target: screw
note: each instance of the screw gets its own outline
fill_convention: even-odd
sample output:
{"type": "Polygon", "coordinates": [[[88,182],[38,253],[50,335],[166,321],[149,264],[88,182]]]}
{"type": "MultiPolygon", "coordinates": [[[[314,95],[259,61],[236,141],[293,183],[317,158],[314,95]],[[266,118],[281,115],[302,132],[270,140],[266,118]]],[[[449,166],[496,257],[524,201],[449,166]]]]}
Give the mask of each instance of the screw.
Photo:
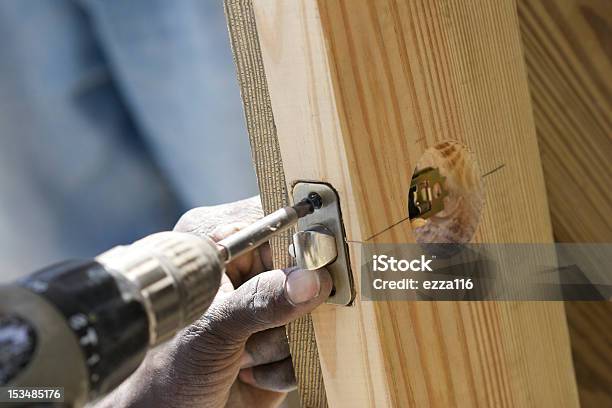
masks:
{"type": "Polygon", "coordinates": [[[311,203],[315,210],[316,209],[320,209],[322,206],[323,202],[322,198],[318,193],[314,192],[310,192],[307,197],[307,200],[311,203]]]}
{"type": "Polygon", "coordinates": [[[314,212],[314,210],[322,207],[322,198],[318,193],[312,192],[308,194],[309,195],[293,207],[297,213],[299,218],[303,217],[314,212]]]}

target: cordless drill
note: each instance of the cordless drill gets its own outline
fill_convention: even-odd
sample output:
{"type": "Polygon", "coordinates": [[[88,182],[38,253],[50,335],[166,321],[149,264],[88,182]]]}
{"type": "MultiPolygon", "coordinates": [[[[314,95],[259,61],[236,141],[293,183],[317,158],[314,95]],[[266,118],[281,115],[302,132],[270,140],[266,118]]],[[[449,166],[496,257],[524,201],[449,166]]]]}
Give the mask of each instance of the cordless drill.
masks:
{"type": "Polygon", "coordinates": [[[111,391],[136,369],[149,349],[170,338],[204,313],[217,293],[226,263],[269,240],[273,236],[294,225],[298,219],[321,207],[321,197],[312,193],[308,198],[291,207],[285,207],[216,243],[207,238],[179,232],[162,232],[148,236],[127,246],[118,246],[90,260],[68,261],[53,265],[0,288],[0,384],[11,387],[64,387],[64,402],[71,406],[80,406],[111,391]]]}

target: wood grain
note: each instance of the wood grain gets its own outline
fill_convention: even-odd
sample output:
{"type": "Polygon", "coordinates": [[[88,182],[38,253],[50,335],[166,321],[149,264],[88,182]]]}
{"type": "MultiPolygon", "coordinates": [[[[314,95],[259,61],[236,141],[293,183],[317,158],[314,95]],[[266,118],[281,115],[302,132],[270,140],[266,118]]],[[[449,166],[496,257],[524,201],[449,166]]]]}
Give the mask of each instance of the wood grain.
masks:
{"type": "MultiPolygon", "coordinates": [[[[521,46],[515,2],[483,0],[469,2],[319,1],[272,2],[256,0],[253,5],[288,187],[300,178],[331,182],[340,196],[352,264],[358,266],[362,242],[414,242],[409,222],[399,222],[406,217],[406,197],[412,171],[424,149],[448,138],[466,144],[474,153],[483,172],[501,168],[486,178],[485,208],[475,239],[482,242],[551,242],[552,235],[521,46]],[[516,202],[529,202],[529,208],[520,205],[516,202]]],[[[559,303],[511,302],[430,302],[362,302],[359,297],[352,308],[320,307],[313,315],[329,406],[578,406],[563,305],[559,303]]],[[[359,267],[353,269],[355,280],[360,281],[359,267]]]]}
{"type": "MultiPolygon", "coordinates": [[[[241,94],[253,160],[257,176],[263,210],[268,214],[288,204],[288,195],[280,152],[263,65],[251,0],[226,0],[224,5],[241,94]]],[[[325,408],[327,403],[312,322],[310,315],[306,315],[287,325],[287,332],[293,364],[299,389],[302,407],[325,408]]],[[[274,267],[281,268],[292,266],[294,262],[287,250],[294,230],[291,229],[271,240],[274,267]]]]}
{"type": "Polygon", "coordinates": [[[522,0],[518,2],[521,31],[537,130],[550,205],[551,217],[556,239],[563,242],[612,242],[612,172],[609,165],[612,155],[612,2],[589,0],[564,0],[535,2],[522,0]]]}
{"type": "MultiPolygon", "coordinates": [[[[612,171],[610,159],[612,155],[612,2],[597,0],[560,0],[539,2],[518,0],[518,12],[537,132],[549,201],[553,229],[556,240],[563,242],[612,242],[612,171]]],[[[608,302],[567,302],[566,308],[581,405],[585,407],[612,406],[612,304],[608,302]]]]}

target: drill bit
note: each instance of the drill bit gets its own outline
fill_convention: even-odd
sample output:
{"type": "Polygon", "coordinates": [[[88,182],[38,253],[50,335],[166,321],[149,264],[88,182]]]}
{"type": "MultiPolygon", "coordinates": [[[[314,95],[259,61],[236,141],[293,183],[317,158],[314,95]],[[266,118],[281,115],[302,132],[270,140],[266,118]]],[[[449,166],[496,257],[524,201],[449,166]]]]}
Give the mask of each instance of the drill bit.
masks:
{"type": "Polygon", "coordinates": [[[307,197],[293,206],[288,206],[280,209],[270,214],[241,230],[218,242],[220,257],[223,262],[227,263],[245,253],[258,247],[262,244],[266,242],[272,237],[284,231],[297,223],[298,219],[312,213],[317,209],[321,208],[323,204],[321,196],[316,193],[310,193],[307,197]]]}

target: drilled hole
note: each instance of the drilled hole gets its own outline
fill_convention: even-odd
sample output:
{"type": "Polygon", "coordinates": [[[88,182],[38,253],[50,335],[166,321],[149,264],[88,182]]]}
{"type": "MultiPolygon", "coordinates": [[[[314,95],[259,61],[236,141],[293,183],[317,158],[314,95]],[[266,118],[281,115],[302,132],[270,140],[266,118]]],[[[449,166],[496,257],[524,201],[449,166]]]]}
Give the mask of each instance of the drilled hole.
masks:
{"type": "MultiPolygon", "coordinates": [[[[454,141],[447,141],[427,149],[418,161],[413,178],[420,174],[422,179],[418,196],[423,200],[418,202],[420,210],[426,213],[422,216],[412,217],[411,223],[417,243],[437,243],[460,244],[467,243],[471,241],[477,229],[481,216],[484,200],[484,194],[481,174],[473,154],[463,145],[454,141]],[[433,199],[438,200],[442,197],[443,207],[435,211],[425,212],[428,208],[435,208],[436,201],[429,202],[424,198],[428,195],[422,192],[427,190],[428,177],[436,181],[429,190],[433,199]],[[438,177],[443,178],[442,185],[438,182],[438,177]],[[423,177],[429,171],[431,175],[423,177]]],[[[411,206],[414,211],[415,205],[412,201],[411,206]]]]}

